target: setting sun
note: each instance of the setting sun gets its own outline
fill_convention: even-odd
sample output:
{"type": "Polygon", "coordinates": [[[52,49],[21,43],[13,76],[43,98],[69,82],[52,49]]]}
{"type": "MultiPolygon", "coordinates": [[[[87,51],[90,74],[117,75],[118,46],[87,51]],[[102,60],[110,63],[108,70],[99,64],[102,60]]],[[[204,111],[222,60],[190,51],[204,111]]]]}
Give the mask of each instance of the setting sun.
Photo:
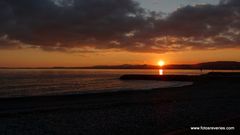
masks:
{"type": "Polygon", "coordinates": [[[158,65],[162,67],[163,66],[165,65],[165,62],[162,60],[161,59],[158,63],[158,65]]]}

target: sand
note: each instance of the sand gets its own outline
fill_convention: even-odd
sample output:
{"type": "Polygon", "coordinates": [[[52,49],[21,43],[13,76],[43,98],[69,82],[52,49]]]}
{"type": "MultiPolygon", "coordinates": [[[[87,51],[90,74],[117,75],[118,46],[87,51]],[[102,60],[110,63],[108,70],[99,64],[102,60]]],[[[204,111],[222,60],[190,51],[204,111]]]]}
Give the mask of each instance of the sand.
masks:
{"type": "Polygon", "coordinates": [[[86,135],[102,134],[107,135],[112,135],[139,134],[143,135],[160,134],[175,134],[197,132],[195,131],[190,131],[190,127],[195,126],[233,126],[237,129],[234,131],[221,131],[233,133],[239,130],[240,120],[240,89],[239,78],[233,81],[227,80],[204,80],[195,82],[193,85],[179,88],[169,88],[140,91],[127,91],[107,93],[78,95],[58,96],[32,97],[4,99],[0,99],[0,134],[19,135],[26,135],[30,134],[39,135],[53,134],[86,135]]]}

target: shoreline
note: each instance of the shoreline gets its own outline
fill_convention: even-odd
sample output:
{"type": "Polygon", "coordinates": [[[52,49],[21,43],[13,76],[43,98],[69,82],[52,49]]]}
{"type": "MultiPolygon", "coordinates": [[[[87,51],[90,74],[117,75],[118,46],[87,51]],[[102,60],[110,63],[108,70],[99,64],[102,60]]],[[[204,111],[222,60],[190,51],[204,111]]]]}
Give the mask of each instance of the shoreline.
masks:
{"type": "MultiPolygon", "coordinates": [[[[31,98],[45,98],[43,97],[50,98],[66,96],[70,96],[68,97],[75,96],[93,95],[102,94],[112,94],[116,93],[116,94],[124,92],[139,91],[150,91],[158,89],[160,90],[161,89],[178,88],[185,87],[185,86],[189,86],[193,85],[193,82],[189,82],[173,81],[173,82],[177,83],[171,86],[165,87],[154,88],[134,89],[129,89],[121,88],[117,89],[103,90],[85,90],[77,92],[68,92],[56,94],[51,94],[35,95],[17,96],[13,95],[7,96],[0,96],[0,102],[1,100],[10,99],[14,99],[31,98]]],[[[167,82],[172,82],[170,81],[166,81],[167,82]]],[[[161,81],[161,82],[165,82],[165,81],[161,81]]]]}
{"type": "MultiPolygon", "coordinates": [[[[34,110],[46,110],[54,108],[60,103],[64,103],[69,106],[69,102],[82,102],[86,101],[86,102],[90,101],[88,99],[92,100],[92,99],[96,100],[101,99],[112,97],[116,98],[124,96],[134,95],[139,96],[137,95],[152,94],[157,93],[162,91],[175,90],[177,91],[179,88],[184,89],[190,87],[191,87],[195,84],[190,84],[192,85],[187,85],[178,87],[158,88],[153,89],[135,90],[128,90],[108,91],[104,91],[86,92],[74,94],[68,94],[50,95],[30,96],[9,97],[6,97],[0,98],[0,108],[1,108],[0,112],[0,116],[1,118],[1,114],[9,113],[13,113],[29,111],[34,110]],[[48,106],[47,108],[43,108],[40,106],[36,106],[34,105],[39,105],[48,106]],[[24,107],[20,107],[18,106],[23,106],[21,104],[25,104],[23,105],[24,107]],[[31,103],[27,105],[26,103],[31,103]],[[5,103],[10,103],[8,104],[5,103]]],[[[62,106],[60,107],[56,107],[58,108],[62,108],[62,106]]]]}
{"type": "Polygon", "coordinates": [[[0,99],[0,117],[1,123],[0,128],[0,132],[12,134],[16,133],[25,134],[31,131],[32,134],[43,134],[50,131],[53,134],[104,134],[152,134],[173,133],[178,131],[183,132],[188,132],[189,127],[194,126],[206,126],[208,125],[219,126],[218,123],[226,123],[222,126],[234,126],[239,129],[240,121],[236,122],[240,117],[240,92],[239,77],[233,81],[227,79],[199,81],[190,86],[179,87],[175,88],[167,88],[138,91],[125,91],[95,94],[73,95],[51,96],[46,96],[5,99],[0,99]],[[24,129],[29,130],[23,133],[24,129]]]}
{"type": "MultiPolygon", "coordinates": [[[[168,81],[176,81],[183,82],[191,81],[192,83],[191,85],[177,86],[162,88],[145,89],[141,90],[121,90],[91,91],[84,91],[77,93],[64,94],[64,93],[57,95],[51,95],[53,94],[48,95],[26,96],[1,97],[0,100],[0,108],[4,108],[1,103],[5,102],[14,104],[18,102],[29,102],[31,101],[33,105],[35,100],[37,105],[39,102],[44,101],[42,103],[46,102],[59,101],[61,100],[65,102],[70,100],[74,101],[75,100],[79,100],[81,97],[81,100],[85,100],[89,98],[102,98],[110,96],[120,95],[122,96],[134,94],[156,93],[160,92],[169,91],[175,90],[174,91],[190,89],[191,90],[196,89],[194,88],[199,87],[207,82],[216,83],[223,82],[230,83],[236,83],[240,81],[240,72],[231,73],[209,72],[211,73],[200,75],[147,75],[124,75],[119,78],[122,80],[147,80],[168,81]]],[[[3,110],[0,110],[0,115],[2,111],[3,110]]]]}

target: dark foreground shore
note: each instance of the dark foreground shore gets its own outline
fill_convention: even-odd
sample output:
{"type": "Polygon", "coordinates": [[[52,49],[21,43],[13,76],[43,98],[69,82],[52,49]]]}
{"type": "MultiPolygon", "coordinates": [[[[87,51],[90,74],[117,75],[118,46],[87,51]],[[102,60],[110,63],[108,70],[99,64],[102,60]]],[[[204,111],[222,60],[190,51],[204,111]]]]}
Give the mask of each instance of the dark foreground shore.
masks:
{"type": "Polygon", "coordinates": [[[141,91],[127,91],[107,93],[78,95],[58,96],[32,97],[4,99],[0,99],[0,134],[13,135],[27,135],[31,134],[38,135],[54,134],[85,135],[93,135],[98,134],[109,135],[142,134],[140,135],[163,134],[173,134],[200,133],[204,131],[191,131],[190,127],[208,126],[213,127],[223,126],[224,127],[235,127],[235,131],[219,131],[217,132],[230,133],[239,132],[240,124],[240,79],[235,75],[234,80],[228,75],[222,75],[222,79],[211,78],[195,81],[193,85],[179,88],[169,88],[141,91]]]}

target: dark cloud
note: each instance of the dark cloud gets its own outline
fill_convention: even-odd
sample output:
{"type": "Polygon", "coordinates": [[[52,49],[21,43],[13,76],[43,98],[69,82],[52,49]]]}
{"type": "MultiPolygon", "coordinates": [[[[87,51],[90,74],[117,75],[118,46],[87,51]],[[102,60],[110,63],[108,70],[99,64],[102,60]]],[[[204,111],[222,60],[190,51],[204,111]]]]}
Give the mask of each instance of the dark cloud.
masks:
{"type": "Polygon", "coordinates": [[[187,6],[177,10],[166,17],[162,17],[160,13],[147,11],[140,7],[138,3],[132,0],[40,0],[26,0],[22,1],[18,0],[0,0],[0,48],[15,48],[24,47],[41,48],[48,51],[85,52],[83,51],[93,52],[94,49],[118,49],[137,52],[146,52],[163,53],[169,51],[177,51],[187,49],[212,49],[240,47],[240,4],[239,0],[223,0],[217,5],[205,5],[187,6]]]}
{"type": "Polygon", "coordinates": [[[0,49],[21,49],[22,47],[23,45],[24,47],[23,43],[19,42],[21,41],[14,40],[10,40],[7,35],[4,35],[0,37],[0,41],[1,45],[0,44],[0,49]]]}

